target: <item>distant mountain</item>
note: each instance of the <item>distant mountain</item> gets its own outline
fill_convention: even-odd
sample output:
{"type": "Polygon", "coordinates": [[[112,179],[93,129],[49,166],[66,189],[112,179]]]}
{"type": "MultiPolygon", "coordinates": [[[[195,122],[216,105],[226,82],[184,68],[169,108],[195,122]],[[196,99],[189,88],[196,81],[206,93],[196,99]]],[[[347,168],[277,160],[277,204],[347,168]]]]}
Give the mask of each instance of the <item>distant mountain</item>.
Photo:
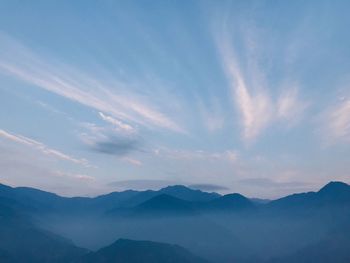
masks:
{"type": "Polygon", "coordinates": [[[148,241],[136,241],[124,239],[118,239],[116,242],[109,246],[101,249],[96,252],[92,252],[86,255],[78,262],[81,263],[110,263],[114,262],[123,263],[179,263],[177,262],[186,263],[201,263],[208,262],[196,256],[195,256],[185,249],[180,246],[148,241]]]}
{"type": "Polygon", "coordinates": [[[87,252],[86,250],[77,247],[67,240],[47,231],[40,229],[33,224],[30,218],[28,218],[18,210],[20,207],[16,201],[1,197],[0,202],[0,262],[5,263],[15,262],[18,263],[61,263],[70,262],[80,257],[87,252]]]}
{"type": "Polygon", "coordinates": [[[154,197],[135,207],[133,210],[134,213],[138,214],[159,216],[160,214],[165,215],[195,215],[196,213],[192,206],[190,202],[165,194],[161,194],[154,197]]]}
{"type": "Polygon", "coordinates": [[[276,263],[280,262],[289,263],[307,263],[311,262],[324,263],[343,263],[350,262],[350,225],[346,225],[334,229],[318,242],[309,245],[289,255],[279,258],[271,260],[269,263],[276,263]]]}
{"type": "MultiPolygon", "coordinates": [[[[48,262],[59,263],[80,259],[87,251],[76,246],[68,240],[59,236],[68,237],[78,244],[94,249],[109,243],[116,237],[122,236],[143,240],[155,240],[168,243],[176,243],[214,262],[263,262],[272,258],[277,259],[271,262],[313,262],[312,258],[319,262],[348,262],[350,257],[349,239],[350,233],[350,186],[341,182],[330,182],[318,191],[296,194],[268,202],[247,198],[239,194],[220,195],[191,189],[181,185],[171,186],[159,190],[114,192],[92,198],[82,197],[69,198],[32,188],[20,187],[15,188],[0,184],[0,263],[48,262]]],[[[88,255],[96,256],[96,252],[88,255]]]]}
{"type": "Polygon", "coordinates": [[[198,190],[191,189],[181,185],[171,186],[161,189],[158,191],[149,190],[145,191],[136,191],[130,190],[119,192],[114,192],[93,198],[79,197],[68,198],[44,191],[27,187],[17,187],[15,188],[0,184],[0,197],[9,198],[18,202],[27,207],[27,211],[35,213],[74,213],[81,214],[86,212],[91,213],[103,213],[110,210],[121,208],[135,207],[152,198],[159,195],[164,194],[188,201],[195,202],[203,202],[212,200],[220,196],[218,193],[209,193],[198,190]]]}
{"type": "Polygon", "coordinates": [[[259,205],[262,204],[266,204],[272,201],[270,199],[254,198],[250,198],[250,200],[254,203],[259,205]]]}
{"type": "Polygon", "coordinates": [[[341,203],[346,203],[350,202],[350,187],[349,185],[342,182],[330,182],[318,191],[317,195],[320,200],[320,201],[324,202],[341,203]]]}
{"type": "Polygon", "coordinates": [[[168,186],[157,191],[150,190],[144,191],[138,191],[140,192],[135,191],[128,199],[126,198],[121,202],[117,205],[124,208],[129,207],[134,207],[141,204],[146,201],[151,199],[159,195],[163,194],[187,201],[192,202],[204,202],[212,200],[216,198],[220,197],[220,195],[216,193],[209,193],[198,190],[196,190],[180,185],[176,185],[172,186],[168,186]]]}
{"type": "Polygon", "coordinates": [[[250,200],[242,195],[236,193],[234,194],[228,194],[217,198],[206,203],[201,206],[200,207],[206,210],[210,210],[227,212],[231,212],[240,211],[253,208],[255,207],[255,204],[250,200]]]}
{"type": "Polygon", "coordinates": [[[205,202],[213,200],[219,197],[220,197],[220,195],[216,193],[210,193],[192,189],[181,185],[176,185],[172,186],[169,186],[158,191],[161,193],[173,196],[187,201],[196,202],[205,202]]]}
{"type": "Polygon", "coordinates": [[[271,208],[278,209],[288,210],[292,212],[296,209],[302,209],[327,208],[331,206],[350,206],[350,186],[344,183],[340,182],[330,182],[322,188],[317,192],[311,192],[305,193],[295,194],[276,200],[270,202],[266,205],[271,208]]]}
{"type": "Polygon", "coordinates": [[[0,249],[0,262],[3,263],[16,263],[15,260],[7,251],[0,249]]]}

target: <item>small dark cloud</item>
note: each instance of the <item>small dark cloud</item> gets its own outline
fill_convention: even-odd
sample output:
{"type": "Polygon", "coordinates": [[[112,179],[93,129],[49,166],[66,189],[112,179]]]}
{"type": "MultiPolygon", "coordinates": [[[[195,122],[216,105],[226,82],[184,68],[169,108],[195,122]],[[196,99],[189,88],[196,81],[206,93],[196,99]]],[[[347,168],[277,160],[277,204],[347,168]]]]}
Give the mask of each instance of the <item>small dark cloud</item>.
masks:
{"type": "Polygon", "coordinates": [[[111,155],[122,156],[126,155],[131,152],[136,151],[140,151],[141,149],[141,141],[137,138],[128,138],[112,136],[113,137],[108,137],[107,139],[96,141],[90,147],[91,150],[97,152],[111,155]]]}
{"type": "Polygon", "coordinates": [[[187,186],[193,189],[196,189],[204,191],[225,191],[230,189],[228,187],[212,184],[192,184],[187,186]]]}

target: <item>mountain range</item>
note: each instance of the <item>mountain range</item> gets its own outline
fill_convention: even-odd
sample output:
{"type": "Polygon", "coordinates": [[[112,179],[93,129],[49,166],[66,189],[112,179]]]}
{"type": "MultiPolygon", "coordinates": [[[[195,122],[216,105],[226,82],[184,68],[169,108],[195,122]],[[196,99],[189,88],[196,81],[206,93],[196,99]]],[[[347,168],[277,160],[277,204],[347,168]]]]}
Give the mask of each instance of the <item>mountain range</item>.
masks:
{"type": "Polygon", "coordinates": [[[130,190],[103,195],[92,198],[84,197],[69,198],[32,188],[0,185],[0,262],[133,262],[225,262],[308,262],[316,260],[318,262],[347,262],[350,257],[350,202],[350,186],[341,182],[330,182],[317,192],[299,193],[271,201],[251,199],[237,193],[224,195],[194,190],[181,185],[171,186],[155,191],[136,191],[130,190]]]}

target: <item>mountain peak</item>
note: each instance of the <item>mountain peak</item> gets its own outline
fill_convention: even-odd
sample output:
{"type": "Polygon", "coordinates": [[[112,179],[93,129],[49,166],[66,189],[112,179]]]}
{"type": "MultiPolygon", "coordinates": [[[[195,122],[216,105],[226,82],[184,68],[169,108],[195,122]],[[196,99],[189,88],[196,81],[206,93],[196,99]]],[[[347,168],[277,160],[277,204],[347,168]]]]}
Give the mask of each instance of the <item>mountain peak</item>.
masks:
{"type": "Polygon", "coordinates": [[[189,191],[193,190],[183,185],[170,185],[166,187],[165,187],[159,190],[162,191],[189,191]]]}
{"type": "Polygon", "coordinates": [[[182,185],[173,185],[161,189],[161,190],[158,191],[161,193],[166,194],[188,201],[209,201],[214,199],[220,196],[219,194],[215,193],[210,193],[192,189],[182,185]]]}
{"type": "Polygon", "coordinates": [[[348,184],[338,181],[331,181],[318,191],[320,192],[318,193],[335,193],[339,192],[350,191],[350,186],[348,184]]]}

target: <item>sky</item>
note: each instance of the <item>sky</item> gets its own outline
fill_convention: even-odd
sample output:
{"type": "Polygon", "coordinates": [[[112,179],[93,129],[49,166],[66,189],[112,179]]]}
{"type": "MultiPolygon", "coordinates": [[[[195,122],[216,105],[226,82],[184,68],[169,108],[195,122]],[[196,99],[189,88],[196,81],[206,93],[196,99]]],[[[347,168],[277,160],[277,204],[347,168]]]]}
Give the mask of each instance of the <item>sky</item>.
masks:
{"type": "Polygon", "coordinates": [[[181,184],[198,189],[223,193],[238,192],[250,197],[275,198],[296,192],[316,190],[328,182],[337,180],[350,183],[350,66],[349,1],[218,1],[192,0],[85,1],[4,1],[0,1],[0,183],[16,186],[30,186],[68,196],[93,196],[111,191],[157,189],[168,185],[181,184]]]}

